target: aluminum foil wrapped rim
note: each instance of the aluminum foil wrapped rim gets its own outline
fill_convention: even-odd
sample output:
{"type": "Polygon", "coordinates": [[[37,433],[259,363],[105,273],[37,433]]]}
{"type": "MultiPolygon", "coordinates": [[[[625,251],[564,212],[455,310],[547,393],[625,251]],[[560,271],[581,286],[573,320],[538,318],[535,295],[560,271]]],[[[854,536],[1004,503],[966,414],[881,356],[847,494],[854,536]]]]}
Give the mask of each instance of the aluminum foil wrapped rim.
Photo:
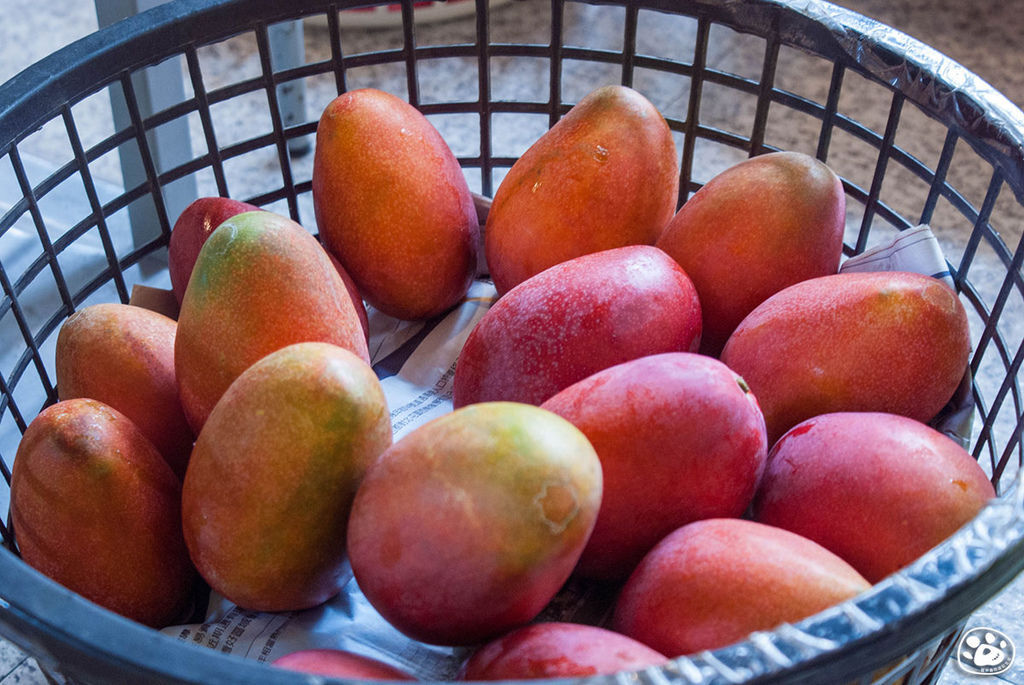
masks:
{"type": "Polygon", "coordinates": [[[1024,204],[1024,112],[993,86],[959,63],[930,46],[888,25],[822,0],[697,0],[712,7],[712,13],[724,13],[735,28],[760,34],[774,27],[781,42],[827,56],[898,91],[928,114],[956,132],[1001,173],[1019,200],[1024,204]],[[826,31],[814,30],[816,25],[826,31]]]}

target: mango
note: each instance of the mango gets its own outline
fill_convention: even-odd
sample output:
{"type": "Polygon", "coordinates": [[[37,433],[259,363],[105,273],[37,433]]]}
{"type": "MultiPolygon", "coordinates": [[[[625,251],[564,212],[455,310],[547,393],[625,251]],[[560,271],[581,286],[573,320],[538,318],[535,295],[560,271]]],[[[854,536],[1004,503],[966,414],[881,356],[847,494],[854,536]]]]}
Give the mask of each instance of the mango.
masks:
{"type": "Polygon", "coordinates": [[[426,319],[447,310],[464,296],[476,273],[479,227],[473,200],[459,163],[433,125],[415,108],[395,96],[369,87],[344,93],[327,105],[318,123],[312,178],[313,203],[322,243],[343,265],[368,303],[382,312],[401,319],[426,319]]]}
{"type": "Polygon", "coordinates": [[[871,585],[847,563],[818,544],[788,531],[745,519],[707,519],[682,526],[658,543],[644,558],[627,581],[615,605],[611,627],[671,657],[720,648],[743,639],[752,632],[770,630],[783,623],[796,622],[867,590],[871,585]]]}
{"type": "Polygon", "coordinates": [[[520,284],[498,300],[481,319],[468,336],[457,361],[453,384],[453,402],[456,407],[483,401],[513,401],[538,405],[564,388],[600,370],[642,356],[675,351],[696,351],[701,334],[700,306],[695,289],[685,272],[661,250],[651,246],[628,246],[586,255],[558,264],[520,284]]]}
{"type": "Polygon", "coordinates": [[[959,444],[927,425],[902,416],[872,412],[838,412],[810,418],[791,429],[774,445],[753,508],[755,519],[808,537],[843,558],[873,583],[911,563],[972,519],[996,493],[981,467],[959,444]]]}
{"type": "Polygon", "coordinates": [[[102,303],[85,307],[71,315],[62,325],[57,338],[55,353],[55,373],[59,399],[90,398],[104,403],[124,414],[156,447],[178,477],[182,478],[191,453],[194,437],[179,400],[174,364],[175,321],[161,314],[139,307],[115,303],[102,303]]]}
{"type": "Polygon", "coordinates": [[[314,342],[291,345],[265,356],[242,373],[218,402],[197,440],[182,492],[182,515],[185,540],[196,567],[210,586],[241,607],[263,611],[286,611],[312,607],[336,595],[344,578],[346,528],[354,494],[370,463],[392,442],[390,418],[383,391],[371,367],[353,353],[331,344],[314,342]]]}
{"type": "Polygon", "coordinates": [[[369,361],[366,339],[353,302],[326,252],[304,228],[283,216],[264,211],[241,213],[222,223],[210,236],[201,250],[182,303],[175,343],[175,366],[181,401],[191,427],[198,434],[214,405],[235,378],[256,361],[271,352],[298,342],[324,342],[338,345],[369,361]]]}
{"type": "Polygon", "coordinates": [[[485,227],[485,253],[489,271],[500,296],[518,284],[555,264],[587,254],[634,244],[653,245],[676,210],[678,197],[679,165],[674,141],[665,119],[642,94],[622,85],[600,87],[583,98],[516,161],[498,188],[485,227]]]}
{"type": "Polygon", "coordinates": [[[171,232],[168,245],[168,269],[173,293],[180,307],[194,266],[203,245],[211,233],[224,221],[240,213],[260,210],[258,206],[225,197],[210,196],[197,198],[185,208],[176,220],[171,232]]]}
{"type": "Polygon", "coordinates": [[[664,655],[624,635],[596,626],[557,622],[540,622],[517,629],[481,647],[461,667],[458,679],[468,681],[533,679],[540,678],[565,678],[612,674],[625,671],[636,671],[653,666],[660,666],[668,660],[664,655]]]}
{"type": "Polygon", "coordinates": [[[181,484],[155,447],[125,415],[97,400],[78,398],[59,402],[43,410],[29,425],[18,446],[11,479],[11,520],[22,559],[43,574],[102,607],[152,627],[162,627],[184,619],[190,604],[195,576],[180,529],[180,504],[181,484]]]}
{"type": "MultiPolygon", "coordinates": [[[[169,273],[173,292],[179,307],[199,253],[211,233],[224,221],[240,213],[260,210],[258,206],[224,197],[201,197],[189,204],[176,221],[172,229],[168,247],[169,273]]],[[[368,340],[368,318],[362,298],[355,284],[339,262],[332,257],[332,263],[348,290],[368,340]]]]}
{"type": "Polygon", "coordinates": [[[802,280],[836,273],[842,253],[845,218],[845,194],[840,179],[827,165],[799,151],[763,154],[735,165],[715,176],[695,193],[671,219],[656,244],[674,258],[692,278],[702,303],[703,322],[702,353],[717,357],[732,331],[751,310],[777,291],[802,280]]]}
{"type": "Polygon", "coordinates": [[[364,680],[410,681],[417,680],[413,676],[391,665],[375,659],[352,652],[338,649],[306,649],[287,654],[275,660],[272,665],[276,667],[300,672],[339,678],[364,680]]]}
{"type": "Polygon", "coordinates": [[[351,277],[337,259],[332,254],[328,253],[331,263],[335,268],[342,280],[351,299],[367,342],[369,344],[369,327],[368,314],[360,292],[351,277]]]}
{"type": "Polygon", "coordinates": [[[598,372],[566,388],[540,405],[570,421],[587,436],[601,460],[604,482],[602,503],[594,530],[576,569],[581,575],[610,580],[624,580],[646,553],[667,534],[686,523],[705,518],[741,516],[750,504],[766,461],[767,445],[764,420],[756,400],[743,380],[718,360],[685,351],[642,357],[598,372]]]}
{"type": "Polygon", "coordinates": [[[534,619],[567,580],[594,526],[601,498],[601,467],[597,456],[584,435],[564,419],[539,408],[518,403],[494,402],[464,407],[426,423],[400,439],[371,465],[355,497],[348,528],[348,551],[355,578],[368,601],[393,626],[413,639],[436,644],[471,644],[486,641],[534,619]]]}
{"type": "Polygon", "coordinates": [[[813,416],[840,411],[876,411],[901,414],[927,423],[950,399],[964,374],[970,349],[970,335],[966,312],[953,290],[937,279],[909,272],[866,272],[835,274],[805,281],[784,289],[757,307],[741,322],[724,347],[721,360],[745,379],[757,398],[766,420],[770,445],[788,429],[813,416]]]}

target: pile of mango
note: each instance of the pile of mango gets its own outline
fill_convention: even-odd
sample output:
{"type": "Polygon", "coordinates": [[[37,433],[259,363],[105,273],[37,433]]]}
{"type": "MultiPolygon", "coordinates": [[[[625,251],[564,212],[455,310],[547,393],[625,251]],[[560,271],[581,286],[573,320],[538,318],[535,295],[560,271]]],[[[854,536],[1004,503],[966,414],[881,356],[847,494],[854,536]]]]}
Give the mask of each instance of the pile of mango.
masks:
{"type": "MultiPolygon", "coordinates": [[[[227,198],[201,198],[176,220],[167,254],[178,320],[133,305],[94,304],[71,315],[60,330],[55,351],[59,402],[38,414],[24,434],[13,468],[11,516],[21,556],[28,563],[91,601],[157,628],[183,620],[198,579],[243,608],[271,612],[312,608],[337,594],[348,562],[365,597],[394,628],[424,643],[476,646],[459,676],[467,680],[575,676],[635,669],[731,643],[843,602],[915,560],[975,516],[995,492],[984,471],[962,447],[927,424],[951,398],[965,373],[971,343],[966,313],[953,289],[928,276],[901,272],[839,273],[846,213],[843,183],[825,164],[795,151],[760,155],[722,171],[678,208],[678,153],[666,120],[640,93],[617,85],[593,91],[532,145],[503,178],[482,227],[462,169],[441,136],[420,112],[396,97],[371,89],[346,92],[325,108],[317,132],[312,189],[320,240],[288,218],[227,198]],[[398,319],[421,320],[444,314],[464,298],[482,259],[499,297],[467,337],[456,364],[452,411],[394,441],[387,401],[369,362],[366,305],[398,319]],[[537,616],[573,575],[616,586],[615,608],[603,626],[536,622],[537,616]]],[[[277,666],[354,677],[402,678],[408,675],[355,655],[321,649],[287,656],[277,666]]]]}

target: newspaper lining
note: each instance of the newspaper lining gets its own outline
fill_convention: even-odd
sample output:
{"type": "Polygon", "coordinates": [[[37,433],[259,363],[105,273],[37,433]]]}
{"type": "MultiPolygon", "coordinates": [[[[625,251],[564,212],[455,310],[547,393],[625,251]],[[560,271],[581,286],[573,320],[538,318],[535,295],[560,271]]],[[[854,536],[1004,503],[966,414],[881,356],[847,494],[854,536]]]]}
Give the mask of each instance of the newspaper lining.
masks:
{"type": "Polygon", "coordinates": [[[931,276],[943,281],[952,289],[955,285],[940,246],[929,225],[922,224],[901,232],[889,243],[865,251],[846,260],[840,267],[839,272],[888,271],[909,271],[931,276]]]}

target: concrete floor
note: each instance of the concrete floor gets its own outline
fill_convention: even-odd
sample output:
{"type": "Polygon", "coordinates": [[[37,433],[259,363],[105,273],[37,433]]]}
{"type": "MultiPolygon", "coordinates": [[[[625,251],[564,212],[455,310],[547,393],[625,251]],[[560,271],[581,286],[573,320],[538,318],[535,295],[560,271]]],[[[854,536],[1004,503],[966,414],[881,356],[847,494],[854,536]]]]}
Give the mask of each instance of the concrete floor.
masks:
{"type": "MultiPolygon", "coordinates": [[[[1016,0],[982,0],[973,3],[951,0],[848,0],[839,4],[903,30],[967,66],[1017,104],[1024,104],[1024,5],[1016,0]]],[[[34,61],[97,28],[92,3],[85,0],[0,0],[5,20],[0,23],[0,83],[34,61]]],[[[984,625],[1004,631],[1024,650],[1024,581],[1019,580],[975,613],[969,625],[984,625]]],[[[240,39],[207,50],[211,84],[253,67],[252,45],[240,39]]],[[[616,31],[616,16],[591,6],[578,6],[567,23],[567,31],[588,44],[616,31]]],[[[35,663],[11,645],[0,641],[0,685],[44,682],[35,663]]],[[[493,33],[510,37],[537,33],[529,0],[496,11],[493,33]]],[[[967,677],[950,664],[940,681],[944,685],[1008,682],[1024,685],[1024,658],[1001,677],[967,677]]],[[[232,194],[240,197],[259,191],[263,175],[276,163],[256,158],[232,180],[232,194]]],[[[871,172],[871,156],[853,146],[832,158],[842,174],[853,177],[871,172]]],[[[929,122],[908,119],[904,136],[920,138],[922,159],[934,154],[943,141],[933,135],[929,122]]],[[[712,56],[740,73],[759,64],[756,49],[749,53],[726,42],[727,48],[712,56]]],[[[747,103],[711,102],[704,114],[712,122],[727,126],[734,118],[746,116],[747,103]]],[[[968,155],[950,171],[973,198],[984,191],[985,177],[978,178],[968,155]]],[[[22,150],[43,163],[61,154],[60,147],[43,131],[22,150]]],[[[238,112],[224,113],[216,124],[243,136],[250,126],[260,125],[238,112]]],[[[524,149],[538,132],[523,129],[506,133],[501,141],[511,153],[524,149]]],[[[461,84],[443,73],[432,79],[428,73],[423,90],[444,96],[461,84]]],[[[472,23],[464,21],[425,29],[424,35],[472,36],[472,23]]],[[[1020,236],[1019,207],[1006,207],[1007,221],[1000,227],[1011,247],[1020,236]]],[[[120,173],[114,158],[94,168],[99,180],[115,186],[120,183],[120,173]]],[[[818,87],[808,75],[798,69],[778,76],[785,85],[787,77],[794,89],[818,87]]],[[[310,111],[323,106],[332,94],[330,87],[310,83],[310,111]]],[[[109,117],[109,105],[100,98],[85,104],[84,119],[109,117]]],[[[678,97],[651,85],[651,98],[660,108],[679,106],[678,97]]],[[[799,145],[800,122],[788,120],[778,134],[783,142],[793,133],[793,145],[799,145]]],[[[355,45],[368,44],[386,35],[360,31],[348,37],[355,45]]],[[[537,75],[519,63],[506,68],[521,71],[521,87],[528,88],[537,75]]],[[[307,29],[307,51],[324,50],[314,26],[307,29]]],[[[386,73],[367,73],[367,83],[386,82],[392,77],[386,73]]],[[[453,148],[460,146],[458,127],[444,132],[453,148]]],[[[708,175],[729,159],[713,159],[700,172],[708,175]]],[[[295,161],[299,175],[308,173],[309,157],[295,161]]],[[[944,235],[952,244],[962,228],[951,226],[944,235]]],[[[865,87],[865,104],[880,95],[865,87]]],[[[914,200],[912,189],[900,188],[900,193],[914,200]]],[[[850,102],[850,111],[856,112],[860,103],[850,102]]]]}

